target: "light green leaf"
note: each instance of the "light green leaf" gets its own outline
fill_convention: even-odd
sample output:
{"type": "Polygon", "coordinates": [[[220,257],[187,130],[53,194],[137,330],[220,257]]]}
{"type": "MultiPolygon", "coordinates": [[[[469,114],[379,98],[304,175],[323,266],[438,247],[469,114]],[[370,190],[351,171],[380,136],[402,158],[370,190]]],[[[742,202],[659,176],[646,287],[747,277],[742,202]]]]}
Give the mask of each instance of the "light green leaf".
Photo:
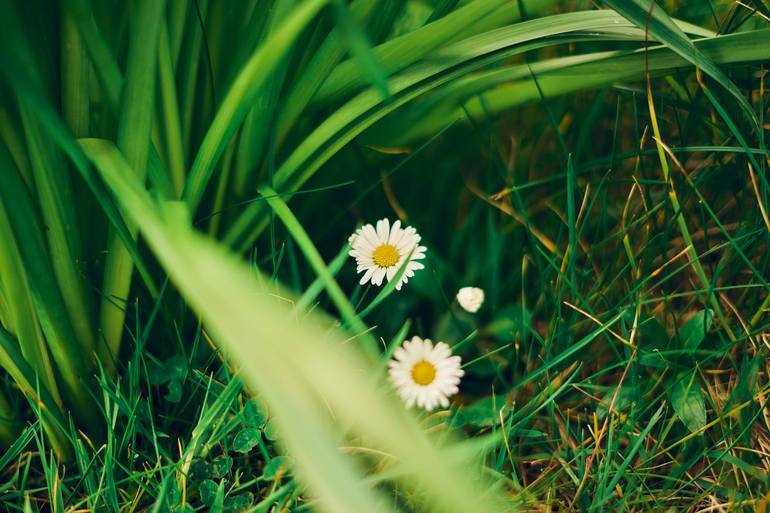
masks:
{"type": "Polygon", "coordinates": [[[697,370],[681,372],[671,384],[669,387],[668,392],[671,403],[677,415],[691,432],[696,432],[705,426],[707,421],[705,403],[702,393],[697,381],[697,370]]]}

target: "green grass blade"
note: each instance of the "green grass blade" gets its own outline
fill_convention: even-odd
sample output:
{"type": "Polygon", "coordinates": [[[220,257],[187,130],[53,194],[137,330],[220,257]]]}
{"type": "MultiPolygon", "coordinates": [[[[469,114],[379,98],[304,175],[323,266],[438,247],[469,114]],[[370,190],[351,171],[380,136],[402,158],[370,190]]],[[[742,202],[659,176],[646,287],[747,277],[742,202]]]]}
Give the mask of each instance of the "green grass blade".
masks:
{"type": "MultiPolygon", "coordinates": [[[[36,72],[33,59],[23,35],[18,32],[18,15],[12,7],[4,11],[5,15],[0,18],[0,70],[8,80],[19,98],[24,100],[47,133],[67,156],[80,174],[96,198],[110,222],[128,248],[147,288],[153,294],[158,291],[121,215],[95,176],[80,148],[53,108],[40,86],[41,82],[36,72]]],[[[83,36],[86,46],[90,39],[83,36]]]]}
{"type": "MultiPolygon", "coordinates": [[[[259,192],[283,223],[290,234],[295,240],[316,274],[323,284],[345,323],[361,340],[362,344],[368,353],[375,359],[378,354],[376,340],[368,333],[368,329],[356,313],[355,309],[337,283],[334,277],[315,247],[307,233],[280,196],[267,186],[259,187],[259,192]]],[[[394,288],[397,281],[393,279],[392,283],[394,288]]]]}
{"type": "Polygon", "coordinates": [[[62,396],[70,407],[88,424],[96,420],[88,389],[94,354],[84,351],[72,327],[66,306],[56,282],[49,278],[55,275],[43,237],[43,231],[35,207],[18,174],[11,165],[5,152],[0,152],[0,175],[3,185],[0,189],[0,199],[3,203],[29,280],[30,289],[41,327],[63,383],[62,396]]]}
{"type": "MultiPolygon", "coordinates": [[[[388,75],[403,69],[444,44],[455,39],[459,30],[467,28],[488,15],[507,2],[501,0],[476,0],[442,18],[403,36],[387,41],[374,49],[374,56],[388,75]]],[[[324,104],[349,94],[367,84],[367,71],[361,68],[357,60],[348,60],[337,66],[318,92],[315,101],[324,104]]]]}
{"type": "Polygon", "coordinates": [[[18,339],[21,353],[37,374],[43,385],[50,392],[55,405],[62,406],[62,401],[47,346],[40,327],[29,283],[3,202],[0,202],[0,242],[4,249],[0,254],[0,278],[2,282],[4,295],[8,303],[8,321],[4,324],[18,339]]]}
{"type": "Polygon", "coordinates": [[[340,36],[346,44],[353,58],[357,60],[369,83],[382,94],[385,99],[391,97],[386,72],[378,60],[366,35],[346,5],[340,0],[335,0],[333,4],[335,8],[337,25],[340,30],[340,36]]]}
{"type": "Polygon", "coordinates": [[[235,131],[249,110],[251,101],[258,90],[269,78],[302,30],[325,4],[327,0],[307,0],[288,17],[270,38],[257,49],[238,75],[224,99],[198,151],[189,174],[183,197],[194,212],[202,198],[218,160],[235,131]]]}
{"type": "MultiPolygon", "coordinates": [[[[273,186],[279,190],[296,191],[329,159],[356,136],[387,115],[416,98],[455,79],[465,76],[472,70],[522,52],[548,44],[550,37],[581,31],[609,29],[616,31],[619,25],[631,25],[614,12],[599,13],[588,11],[547,17],[478,35],[452,45],[434,54],[432,59],[412,67],[392,78],[391,88],[395,96],[388,102],[383,102],[379,93],[371,89],[363,92],[339,108],[315,129],[292,153],[276,171],[273,186]]],[[[241,251],[266,227],[264,204],[254,203],[247,207],[231,226],[224,239],[230,245],[241,251]]],[[[400,126],[397,133],[412,133],[407,127],[412,127],[417,123],[413,120],[400,126]]],[[[455,122],[456,118],[442,120],[447,122],[441,127],[430,126],[436,133],[455,122]]]]}
{"type": "MultiPolygon", "coordinates": [[[[276,122],[276,137],[277,145],[280,146],[315,94],[337,64],[345,56],[345,48],[341,40],[339,29],[335,28],[329,34],[320,46],[313,57],[304,68],[300,76],[294,82],[276,122]]],[[[349,7],[350,15],[356,20],[362,20],[369,16],[380,3],[376,0],[354,0],[349,7]]]]}
{"type": "Polygon", "coordinates": [[[21,102],[20,107],[22,121],[28,143],[30,159],[43,222],[46,228],[45,233],[54,274],[79,345],[84,353],[91,355],[96,351],[107,365],[111,365],[111,361],[101,345],[97,347],[94,331],[93,314],[93,299],[88,293],[85,282],[82,277],[84,273],[80,234],[74,209],[75,201],[67,169],[61,156],[50,140],[42,132],[37,122],[33,117],[28,106],[21,102]]]}
{"type": "MultiPolygon", "coordinates": [[[[481,119],[540,98],[537,86],[528,78],[533,72],[545,97],[551,98],[577,91],[599,87],[622,81],[640,80],[643,76],[645,68],[645,50],[628,52],[603,52],[565,57],[535,63],[530,66],[515,66],[469,77],[463,82],[458,82],[456,89],[443,91],[443,104],[435,104],[427,117],[424,110],[407,114],[407,119],[397,115],[371,132],[371,138],[388,140],[389,144],[400,145],[427,137],[448,123],[456,120],[481,119]],[[412,128],[398,133],[393,129],[399,121],[412,128]],[[457,108],[457,102],[467,100],[463,108],[457,108]]],[[[704,54],[720,64],[733,64],[766,60],[770,55],[770,30],[758,30],[750,32],[699,40],[695,44],[704,54]]],[[[667,74],[677,69],[688,66],[689,62],[666,48],[655,48],[646,52],[652,77],[667,74]]]]}
{"type": "Polygon", "coordinates": [[[648,31],[657,40],[711,77],[729,92],[737,101],[749,120],[758,128],[756,116],[749,102],[736,86],[718,66],[692,42],[660,6],[656,4],[654,0],[604,0],[612,8],[642,29],[648,31]]]}
{"type": "Polygon", "coordinates": [[[164,138],[166,154],[167,167],[177,198],[181,197],[182,191],[184,186],[186,170],[182,135],[174,72],[170,47],[168,31],[164,22],[161,27],[158,50],[158,60],[160,95],[162,110],[162,123],[164,130],[164,138]]]}
{"type": "Polygon", "coordinates": [[[90,116],[90,93],[89,89],[90,71],[90,65],[87,54],[72,14],[65,9],[62,13],[62,52],[61,59],[62,63],[61,80],[62,116],[65,122],[76,137],[83,137],[89,134],[90,116]]]}
{"type": "Polygon", "coordinates": [[[6,107],[0,104],[0,137],[8,150],[15,165],[21,174],[24,181],[30,188],[33,182],[31,167],[27,155],[26,146],[23,140],[22,130],[19,130],[14,120],[12,120],[6,107]]]}
{"type": "MultiPolygon", "coordinates": [[[[302,312],[307,309],[324,289],[324,283],[320,277],[316,277],[316,279],[307,287],[302,295],[297,301],[294,308],[298,312],[302,312]]],[[[334,276],[338,273],[348,258],[349,247],[346,243],[334,258],[330,262],[327,267],[331,275],[334,276]]]]}
{"type": "MultiPolygon", "coordinates": [[[[132,22],[132,32],[127,64],[126,78],[123,87],[117,137],[118,145],[138,178],[143,184],[146,176],[150,146],[152,116],[155,93],[155,77],[159,38],[165,3],[161,0],[144,0],[138,5],[136,17],[132,22]]],[[[100,328],[110,354],[114,359],[119,354],[125,319],[125,305],[129,297],[133,271],[133,257],[115,231],[111,230],[109,237],[102,288],[102,299],[100,309],[100,328]]],[[[133,238],[136,229],[128,226],[133,238]]]]}
{"type": "MultiPolygon", "coordinates": [[[[282,102],[280,97],[289,71],[289,64],[291,56],[289,51],[286,58],[276,66],[275,71],[257,91],[255,97],[250,102],[250,109],[244,120],[238,141],[232,184],[233,191],[238,198],[252,197],[266,166],[264,157],[270,155],[274,150],[269,145],[274,129],[274,120],[277,107],[282,102]]],[[[255,45],[261,45],[274,34],[290,15],[294,2],[290,0],[276,0],[272,7],[271,14],[263,29],[265,32],[255,45]]],[[[247,62],[249,54],[242,61],[247,62]]],[[[226,183],[220,189],[226,190],[226,183]]]]}
{"type": "Polygon", "coordinates": [[[71,13],[73,20],[77,27],[86,50],[93,64],[96,76],[107,99],[108,104],[114,106],[119,105],[122,88],[122,73],[92,15],[92,8],[89,0],[65,0],[64,4],[67,10],[71,13]]]}

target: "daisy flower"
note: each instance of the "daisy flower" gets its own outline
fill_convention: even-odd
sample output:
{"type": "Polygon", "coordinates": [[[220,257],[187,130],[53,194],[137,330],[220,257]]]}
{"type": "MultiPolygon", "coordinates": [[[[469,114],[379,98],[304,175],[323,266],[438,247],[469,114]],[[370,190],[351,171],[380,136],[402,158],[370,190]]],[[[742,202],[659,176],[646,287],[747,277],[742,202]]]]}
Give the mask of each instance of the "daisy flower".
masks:
{"type": "Polygon", "coordinates": [[[425,268],[423,264],[416,261],[425,258],[426,247],[417,245],[422,240],[413,227],[401,228],[401,222],[397,220],[391,225],[388,219],[382,219],[376,222],[376,228],[369,223],[358,229],[349,239],[350,250],[349,255],[356,259],[358,273],[365,272],[360,281],[361,286],[370,280],[373,285],[381,286],[385,277],[390,282],[394,277],[407,257],[410,257],[405,270],[395,288],[400,291],[402,285],[414,276],[414,271],[425,268]]]}
{"type": "Polygon", "coordinates": [[[451,350],[445,342],[439,342],[434,346],[431,340],[415,337],[406,341],[394,352],[394,357],[389,363],[389,375],[399,394],[409,408],[415,405],[430,411],[440,404],[444,409],[449,406],[449,397],[457,393],[460,379],[465,373],[460,367],[461,360],[460,356],[452,356],[451,350]]]}
{"type": "Polygon", "coordinates": [[[484,292],[482,289],[475,287],[462,287],[457,293],[456,298],[460,306],[465,310],[471,313],[477,312],[483,303],[485,297],[484,292]]]}

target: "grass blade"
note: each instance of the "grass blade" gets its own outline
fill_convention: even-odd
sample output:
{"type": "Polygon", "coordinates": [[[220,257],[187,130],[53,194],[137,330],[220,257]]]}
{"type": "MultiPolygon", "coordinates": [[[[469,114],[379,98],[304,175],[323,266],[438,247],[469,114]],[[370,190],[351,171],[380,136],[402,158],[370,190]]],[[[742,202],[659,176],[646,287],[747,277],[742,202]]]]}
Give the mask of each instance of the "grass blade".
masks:
{"type": "Polygon", "coordinates": [[[654,0],[604,0],[611,7],[643,30],[648,31],[657,40],[711,77],[726,89],[737,101],[749,120],[758,128],[756,116],[746,97],[741,93],[735,85],[713,61],[697,47],[673,21],[663,9],[656,4],[654,0]]]}
{"type": "MultiPolygon", "coordinates": [[[[322,282],[332,300],[339,311],[345,324],[351,328],[355,334],[362,338],[363,346],[373,358],[378,355],[376,342],[372,336],[368,334],[368,329],[356,313],[354,308],[338,285],[331,272],[316,249],[309,236],[285,203],[277,193],[267,186],[259,187],[259,192],[283,223],[300,248],[318,277],[322,282]]],[[[393,288],[397,281],[393,280],[393,288]]]]}
{"type": "Polygon", "coordinates": [[[88,295],[82,276],[84,272],[80,236],[74,208],[75,200],[66,167],[57,149],[43,134],[37,122],[33,117],[28,106],[21,102],[20,107],[22,121],[28,143],[31,164],[43,222],[46,228],[45,233],[54,274],[80,348],[86,354],[91,355],[97,352],[107,365],[111,365],[112,361],[102,345],[97,347],[94,331],[92,298],[88,295]]]}
{"type": "Polygon", "coordinates": [[[300,33],[327,0],[305,0],[276,31],[273,36],[259,47],[239,73],[223,101],[199,149],[189,174],[183,196],[185,200],[194,212],[202,198],[218,160],[235,131],[249,110],[253,97],[262,85],[266,82],[300,33]]]}
{"type": "Polygon", "coordinates": [[[4,205],[0,201],[0,241],[4,249],[0,254],[0,278],[2,282],[4,296],[8,305],[7,320],[4,324],[18,339],[21,353],[39,377],[43,386],[50,391],[53,402],[50,406],[62,407],[62,402],[45,339],[39,325],[30,287],[4,205]]]}
{"type": "MultiPolygon", "coordinates": [[[[504,0],[476,0],[442,18],[403,36],[390,40],[374,49],[375,57],[385,71],[389,75],[405,68],[435,49],[457,37],[457,33],[461,28],[465,29],[488,15],[506,3],[504,0]]],[[[337,66],[318,92],[315,101],[324,104],[349,94],[367,84],[367,71],[361,68],[357,60],[348,60],[337,66]]]]}
{"type": "Polygon", "coordinates": [[[3,185],[0,189],[0,198],[4,205],[29,281],[30,289],[41,327],[63,382],[62,395],[68,404],[86,424],[94,422],[95,417],[88,389],[94,354],[83,351],[71,324],[68,312],[57,284],[48,277],[55,276],[43,237],[43,232],[35,207],[18,174],[11,164],[5,152],[0,151],[0,175],[3,185]]]}
{"type": "MultiPolygon", "coordinates": [[[[121,109],[118,127],[118,145],[130,164],[136,176],[144,183],[150,149],[151,127],[155,86],[155,75],[160,27],[163,17],[165,0],[144,0],[139,4],[133,25],[127,65],[126,79],[123,85],[121,109]]],[[[119,354],[125,319],[125,304],[128,300],[133,272],[133,257],[115,230],[110,230],[102,289],[102,299],[100,309],[100,327],[110,355],[114,358],[119,354]]],[[[129,226],[132,238],[135,234],[135,228],[129,226]]]]}

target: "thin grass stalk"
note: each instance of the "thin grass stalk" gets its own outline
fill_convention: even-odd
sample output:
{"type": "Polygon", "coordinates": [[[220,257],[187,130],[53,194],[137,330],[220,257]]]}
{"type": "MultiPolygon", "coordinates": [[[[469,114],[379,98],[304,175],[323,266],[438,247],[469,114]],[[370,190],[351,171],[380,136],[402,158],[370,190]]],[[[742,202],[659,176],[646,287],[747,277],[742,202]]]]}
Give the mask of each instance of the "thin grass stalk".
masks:
{"type": "Polygon", "coordinates": [[[208,233],[215,239],[223,219],[227,214],[225,205],[228,195],[228,187],[230,183],[230,177],[233,172],[236,149],[239,145],[240,141],[238,137],[234,137],[225,152],[222,160],[220,174],[214,196],[208,233]]]}
{"type": "MultiPolygon", "coordinates": [[[[354,308],[340,287],[307,233],[301,224],[278,194],[271,187],[263,186],[259,188],[259,192],[268,204],[285,225],[288,232],[295,240],[311,266],[323,284],[346,325],[351,329],[354,334],[360,337],[364,350],[375,360],[378,355],[376,340],[368,333],[368,329],[361,319],[356,313],[354,308]]],[[[395,286],[396,280],[391,284],[395,286]]]]}
{"type": "Polygon", "coordinates": [[[166,166],[177,198],[181,197],[185,180],[185,161],[174,70],[172,61],[167,24],[161,23],[158,51],[159,85],[162,111],[163,138],[165,145],[166,166]]]}

